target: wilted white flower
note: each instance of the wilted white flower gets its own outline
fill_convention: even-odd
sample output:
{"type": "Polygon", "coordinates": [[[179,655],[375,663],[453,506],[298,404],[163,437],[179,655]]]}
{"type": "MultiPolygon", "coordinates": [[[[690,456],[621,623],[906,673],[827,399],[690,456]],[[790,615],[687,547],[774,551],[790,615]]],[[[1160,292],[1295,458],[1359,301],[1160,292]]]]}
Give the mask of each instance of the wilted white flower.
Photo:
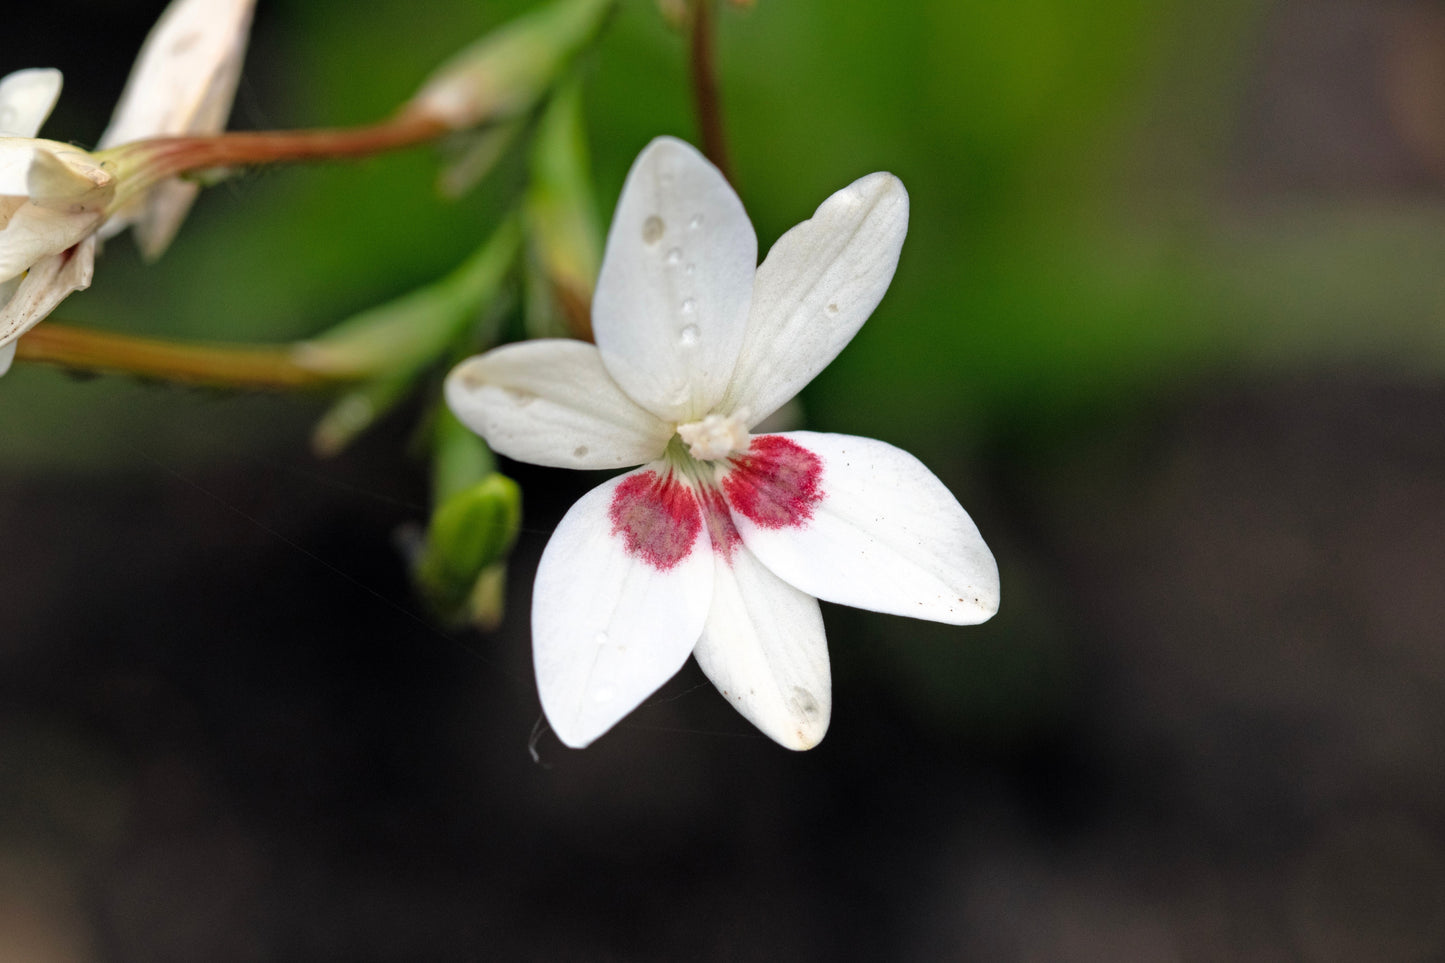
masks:
{"type": "MultiPolygon", "coordinates": [[[[48,315],[70,293],[90,286],[97,241],[134,224],[142,252],[152,258],[165,249],[186,213],[198,187],[172,178],[154,184],[130,178],[101,150],[91,153],[67,144],[35,138],[61,91],[60,71],[30,68],[0,78],[0,374],[10,365],[16,339],[48,315]]],[[[224,127],[234,94],[255,0],[176,0],[163,14],[144,45],[110,125],[101,141],[101,149],[151,137],[217,133],[224,127]]]]}
{"type": "Polygon", "coordinates": [[[34,138],[53,106],[61,88],[61,73],[46,68],[18,71],[0,79],[0,373],[7,369],[14,355],[14,339],[45,316],[65,295],[90,285],[96,241],[94,235],[115,192],[115,179],[95,157],[69,145],[34,138]]]}
{"type": "MultiPolygon", "coordinates": [[[[98,145],[99,150],[154,137],[219,134],[226,126],[239,80],[256,0],[177,0],[167,8],[145,41],[111,120],[98,145]]],[[[133,225],[136,241],[145,258],[158,258],[172,240],[201,187],[193,181],[172,178],[151,187],[113,210],[99,233],[103,239],[133,225]]]]}
{"type": "Polygon", "coordinates": [[[790,399],[837,355],[876,307],[892,279],[907,226],[908,197],[897,177],[869,174],[826,200],[812,217],[782,236],[759,267],[755,233],[736,195],[715,168],[684,142],[661,137],[646,148],[631,168],[611,226],[592,310],[597,346],[568,340],[531,341],[500,348],[458,365],[445,388],[451,409],[501,453],[522,461],[585,470],[643,465],[590,491],[565,515],[542,556],[533,596],[534,658],[542,704],[552,727],[568,746],[584,747],[619,721],[677,671],[690,653],[727,699],[766,734],[788,748],[807,749],[824,737],[832,708],[829,663],[818,599],[954,624],[981,623],[997,610],[999,591],[996,563],[973,523],[946,487],[915,458],[878,440],[809,432],[751,435],[749,430],[790,399]]]}

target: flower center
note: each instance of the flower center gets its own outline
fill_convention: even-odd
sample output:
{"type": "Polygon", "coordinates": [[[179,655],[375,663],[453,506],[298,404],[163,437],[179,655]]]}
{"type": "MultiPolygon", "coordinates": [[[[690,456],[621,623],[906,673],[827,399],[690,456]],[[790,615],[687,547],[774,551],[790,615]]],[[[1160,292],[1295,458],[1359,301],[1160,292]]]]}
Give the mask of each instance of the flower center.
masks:
{"type": "Polygon", "coordinates": [[[693,458],[704,461],[719,460],[747,450],[751,440],[745,421],[746,411],[740,411],[730,415],[708,414],[703,420],[677,425],[677,435],[689,448],[689,453],[693,458]]]}

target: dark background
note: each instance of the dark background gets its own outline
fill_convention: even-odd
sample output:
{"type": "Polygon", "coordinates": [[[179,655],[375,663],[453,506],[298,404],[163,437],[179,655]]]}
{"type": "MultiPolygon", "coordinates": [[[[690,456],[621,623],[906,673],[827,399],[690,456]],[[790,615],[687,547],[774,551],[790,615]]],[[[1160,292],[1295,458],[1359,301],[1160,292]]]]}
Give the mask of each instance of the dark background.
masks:
{"type": "MultiPolygon", "coordinates": [[[[875,168],[900,174],[914,200],[911,233],[892,290],[860,337],[804,397],[809,427],[877,436],[916,452],[959,494],[1001,562],[1004,607],[990,624],[965,630],[825,606],[835,677],[834,725],[820,748],[799,756],[778,748],[731,711],[692,666],[606,738],[578,753],[540,736],[525,617],[535,559],[561,512],[597,479],[515,465],[528,508],[503,630],[490,635],[437,627],[410,593],[395,534],[426,517],[426,474],[408,452],[415,404],[330,462],[307,450],[320,401],[189,391],[19,367],[0,383],[0,959],[17,961],[894,959],[1081,960],[1439,960],[1445,953],[1445,379],[1445,9],[1427,2],[1019,3],[760,3],[722,18],[723,86],[740,190],[766,245],[834,189],[875,168]]],[[[253,174],[207,193],[163,261],[144,267],[123,237],[109,244],[92,290],[66,303],[65,319],[124,330],[253,341],[303,336],[444,272],[483,239],[521,177],[515,162],[457,206],[434,197],[435,155],[422,151],[355,164],[253,174]]],[[[386,114],[443,57],[523,4],[262,2],[234,119],[245,127],[360,122],[386,114]]],[[[681,42],[633,0],[588,63],[590,134],[604,216],[637,149],[657,132],[692,136],[681,42]]],[[[96,139],[158,3],[95,3],[7,14],[7,67],[60,65],[69,85],[45,134],[85,144],[96,139]]]]}

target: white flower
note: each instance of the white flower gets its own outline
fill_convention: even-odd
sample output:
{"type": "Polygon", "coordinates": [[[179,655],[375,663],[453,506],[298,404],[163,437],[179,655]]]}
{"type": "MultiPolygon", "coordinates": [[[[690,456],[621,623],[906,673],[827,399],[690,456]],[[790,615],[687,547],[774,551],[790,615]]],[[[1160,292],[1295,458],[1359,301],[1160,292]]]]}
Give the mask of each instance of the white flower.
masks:
{"type": "MultiPolygon", "coordinates": [[[[145,41],[112,118],[98,145],[101,150],[152,137],[218,134],[225,128],[235,95],[249,35],[255,0],[175,0],[164,12],[145,41]]],[[[147,259],[157,258],[169,245],[201,187],[193,181],[170,178],[115,209],[99,233],[103,240],[133,225],[136,242],[147,259]]]]}
{"type": "Polygon", "coordinates": [[[755,234],[739,200],[718,171],[683,141],[662,137],[645,148],[628,175],[610,231],[592,310],[597,346],[566,340],[531,341],[503,347],[458,365],[446,381],[447,400],[456,414],[501,453],[524,462],[581,469],[643,466],[597,487],[569,510],[542,555],[533,596],[534,657],[543,709],[562,742],[583,747],[612,727],[678,670],[691,652],[727,699],[766,734],[788,748],[807,749],[824,737],[831,710],[831,682],[819,600],[956,624],[982,623],[998,609],[997,564],[971,520],[944,485],[911,455],[876,440],[809,432],[750,435],[749,430],[789,400],[836,356],[875,308],[891,281],[907,226],[908,196],[895,176],[875,172],[828,198],[811,218],[786,233],[757,267],[755,234]]]}
{"type": "MultiPolygon", "coordinates": [[[[67,144],[35,138],[60,93],[63,78],[55,69],[29,69],[0,78],[0,375],[9,366],[17,339],[46,316],[70,293],[90,286],[98,240],[134,224],[143,254],[156,257],[172,239],[198,188],[192,183],[169,179],[125,195],[124,179],[103,154],[92,154],[67,144]]],[[[235,90],[254,0],[176,0],[164,13],[144,45],[110,125],[100,142],[102,148],[151,137],[219,132],[224,126],[235,90]]]]}
{"type": "Polygon", "coordinates": [[[14,340],[40,320],[69,293],[89,286],[93,267],[96,230],[115,191],[115,179],[91,155],[69,145],[34,138],[61,91],[61,74],[53,69],[31,69],[11,73],[0,80],[0,374],[7,370],[14,355],[14,340]]]}

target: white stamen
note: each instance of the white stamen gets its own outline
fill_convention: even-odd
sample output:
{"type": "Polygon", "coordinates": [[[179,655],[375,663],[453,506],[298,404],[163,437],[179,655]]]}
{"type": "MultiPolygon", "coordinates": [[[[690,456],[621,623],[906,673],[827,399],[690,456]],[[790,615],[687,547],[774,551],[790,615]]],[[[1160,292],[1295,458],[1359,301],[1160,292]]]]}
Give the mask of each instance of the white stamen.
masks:
{"type": "Polygon", "coordinates": [[[747,413],[743,410],[730,415],[710,414],[700,421],[678,425],[677,434],[688,447],[692,457],[701,460],[717,460],[747,449],[750,443],[750,439],[745,420],[747,413]]]}

